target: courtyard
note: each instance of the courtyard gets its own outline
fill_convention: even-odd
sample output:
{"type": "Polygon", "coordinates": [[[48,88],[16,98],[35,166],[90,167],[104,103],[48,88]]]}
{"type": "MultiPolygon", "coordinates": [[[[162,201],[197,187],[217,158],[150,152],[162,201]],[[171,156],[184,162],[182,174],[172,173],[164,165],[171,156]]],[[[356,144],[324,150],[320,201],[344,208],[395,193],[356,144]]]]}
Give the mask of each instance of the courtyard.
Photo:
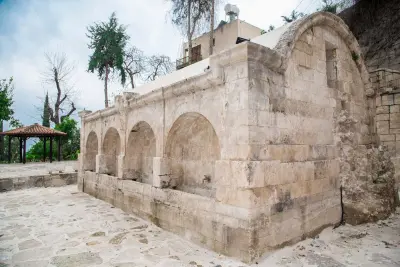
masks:
{"type": "MultiPolygon", "coordinates": [[[[0,194],[0,266],[55,266],[59,267],[76,266],[189,266],[233,267],[248,266],[241,262],[215,253],[195,245],[184,239],[161,229],[150,223],[122,211],[105,202],[78,191],[75,185],[55,188],[36,188],[9,192],[0,194]]],[[[374,224],[354,226],[345,225],[334,230],[327,228],[317,238],[305,240],[293,246],[284,248],[267,255],[252,266],[400,266],[400,209],[388,219],[374,224]]]]}

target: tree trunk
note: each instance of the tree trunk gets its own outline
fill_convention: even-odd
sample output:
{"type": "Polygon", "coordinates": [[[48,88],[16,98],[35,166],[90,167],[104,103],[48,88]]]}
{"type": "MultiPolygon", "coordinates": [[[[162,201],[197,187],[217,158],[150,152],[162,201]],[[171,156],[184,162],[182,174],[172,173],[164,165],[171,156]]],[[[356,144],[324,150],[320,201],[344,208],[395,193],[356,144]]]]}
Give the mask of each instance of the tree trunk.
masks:
{"type": "Polygon", "coordinates": [[[209,51],[209,55],[210,57],[213,53],[214,39],[214,25],[215,7],[215,0],[211,0],[211,12],[210,21],[210,36],[209,51]]]}
{"type": "MultiPolygon", "coordinates": [[[[3,161],[5,159],[4,154],[5,156],[4,145],[4,136],[0,136],[0,161],[3,161]]],[[[4,121],[0,120],[0,132],[4,131],[3,130],[3,122],[4,121]]]]}
{"type": "Polygon", "coordinates": [[[104,93],[105,95],[105,108],[108,108],[108,87],[107,89],[108,83],[109,68],[108,64],[106,64],[105,77],[104,93]]]}
{"type": "Polygon", "coordinates": [[[188,0],[188,33],[187,31],[188,39],[188,52],[189,64],[191,63],[192,59],[192,42],[191,25],[191,1],[193,0],[188,0]]]}
{"type": "Polygon", "coordinates": [[[128,72],[129,78],[130,76],[131,88],[134,89],[135,88],[134,83],[134,81],[133,74],[128,72]]]}

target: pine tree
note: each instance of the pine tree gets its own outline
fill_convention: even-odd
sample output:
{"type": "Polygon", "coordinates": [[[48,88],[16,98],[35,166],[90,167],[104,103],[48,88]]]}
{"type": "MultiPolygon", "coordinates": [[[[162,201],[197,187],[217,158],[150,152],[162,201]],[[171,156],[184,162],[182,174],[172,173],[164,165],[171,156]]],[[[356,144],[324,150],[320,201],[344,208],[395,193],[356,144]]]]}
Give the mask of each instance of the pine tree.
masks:
{"type": "Polygon", "coordinates": [[[113,12],[108,22],[95,23],[87,28],[88,31],[87,36],[90,40],[88,48],[93,50],[93,53],[90,57],[89,62],[88,71],[93,73],[96,69],[100,78],[105,80],[104,81],[105,107],[107,108],[109,104],[108,101],[108,82],[111,70],[119,74],[122,86],[125,84],[126,76],[126,72],[123,65],[124,59],[124,51],[129,37],[126,33],[126,26],[120,25],[116,16],[113,12]]]}
{"type": "Polygon", "coordinates": [[[42,121],[42,125],[46,127],[50,127],[50,119],[49,108],[49,104],[48,93],[46,93],[46,95],[43,110],[42,121]]]}

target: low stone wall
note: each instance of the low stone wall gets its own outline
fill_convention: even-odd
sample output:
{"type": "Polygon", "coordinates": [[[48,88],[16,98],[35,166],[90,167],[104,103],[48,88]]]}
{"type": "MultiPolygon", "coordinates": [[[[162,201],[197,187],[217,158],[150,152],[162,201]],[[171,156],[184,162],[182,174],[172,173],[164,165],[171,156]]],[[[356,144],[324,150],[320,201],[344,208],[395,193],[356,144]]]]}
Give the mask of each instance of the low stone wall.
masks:
{"type": "MultiPolygon", "coordinates": [[[[129,180],[124,180],[111,176],[87,171],[80,174],[78,180],[78,189],[122,209],[126,212],[135,214],[153,223],[162,228],[184,237],[193,242],[207,247],[219,253],[234,257],[246,262],[251,262],[260,257],[264,252],[290,244],[294,243],[304,238],[318,234],[321,229],[340,221],[340,199],[336,193],[323,193],[288,201],[287,205],[281,205],[277,207],[263,206],[256,210],[237,207],[221,203],[215,199],[192,194],[177,190],[156,188],[150,185],[129,180]]],[[[253,194],[259,194],[256,190],[253,194]]]]}
{"type": "Polygon", "coordinates": [[[77,172],[72,172],[70,173],[63,173],[40,175],[36,175],[20,177],[6,178],[0,178],[0,192],[25,189],[36,187],[58,187],[72,184],[76,184],[77,180],[77,172]]]}

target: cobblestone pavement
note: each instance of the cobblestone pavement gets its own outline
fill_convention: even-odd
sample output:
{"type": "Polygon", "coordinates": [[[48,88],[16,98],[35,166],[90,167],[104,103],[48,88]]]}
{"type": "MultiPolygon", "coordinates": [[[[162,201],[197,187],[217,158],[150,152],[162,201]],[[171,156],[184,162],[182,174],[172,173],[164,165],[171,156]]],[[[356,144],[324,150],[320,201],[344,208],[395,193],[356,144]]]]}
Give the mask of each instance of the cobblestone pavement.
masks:
{"type": "MultiPolygon", "coordinates": [[[[167,267],[181,266],[194,267],[206,266],[217,267],[231,267],[248,266],[238,261],[222,256],[195,245],[134,216],[126,213],[104,202],[77,191],[76,185],[57,188],[37,188],[0,194],[0,266],[30,266],[34,267],[49,266],[65,267],[72,266],[113,266],[126,267],[130,266],[167,267]]],[[[400,266],[400,209],[394,216],[377,224],[369,224],[355,227],[345,226],[335,230],[326,229],[316,238],[303,241],[294,246],[282,249],[265,256],[256,266],[400,266]]]]}

